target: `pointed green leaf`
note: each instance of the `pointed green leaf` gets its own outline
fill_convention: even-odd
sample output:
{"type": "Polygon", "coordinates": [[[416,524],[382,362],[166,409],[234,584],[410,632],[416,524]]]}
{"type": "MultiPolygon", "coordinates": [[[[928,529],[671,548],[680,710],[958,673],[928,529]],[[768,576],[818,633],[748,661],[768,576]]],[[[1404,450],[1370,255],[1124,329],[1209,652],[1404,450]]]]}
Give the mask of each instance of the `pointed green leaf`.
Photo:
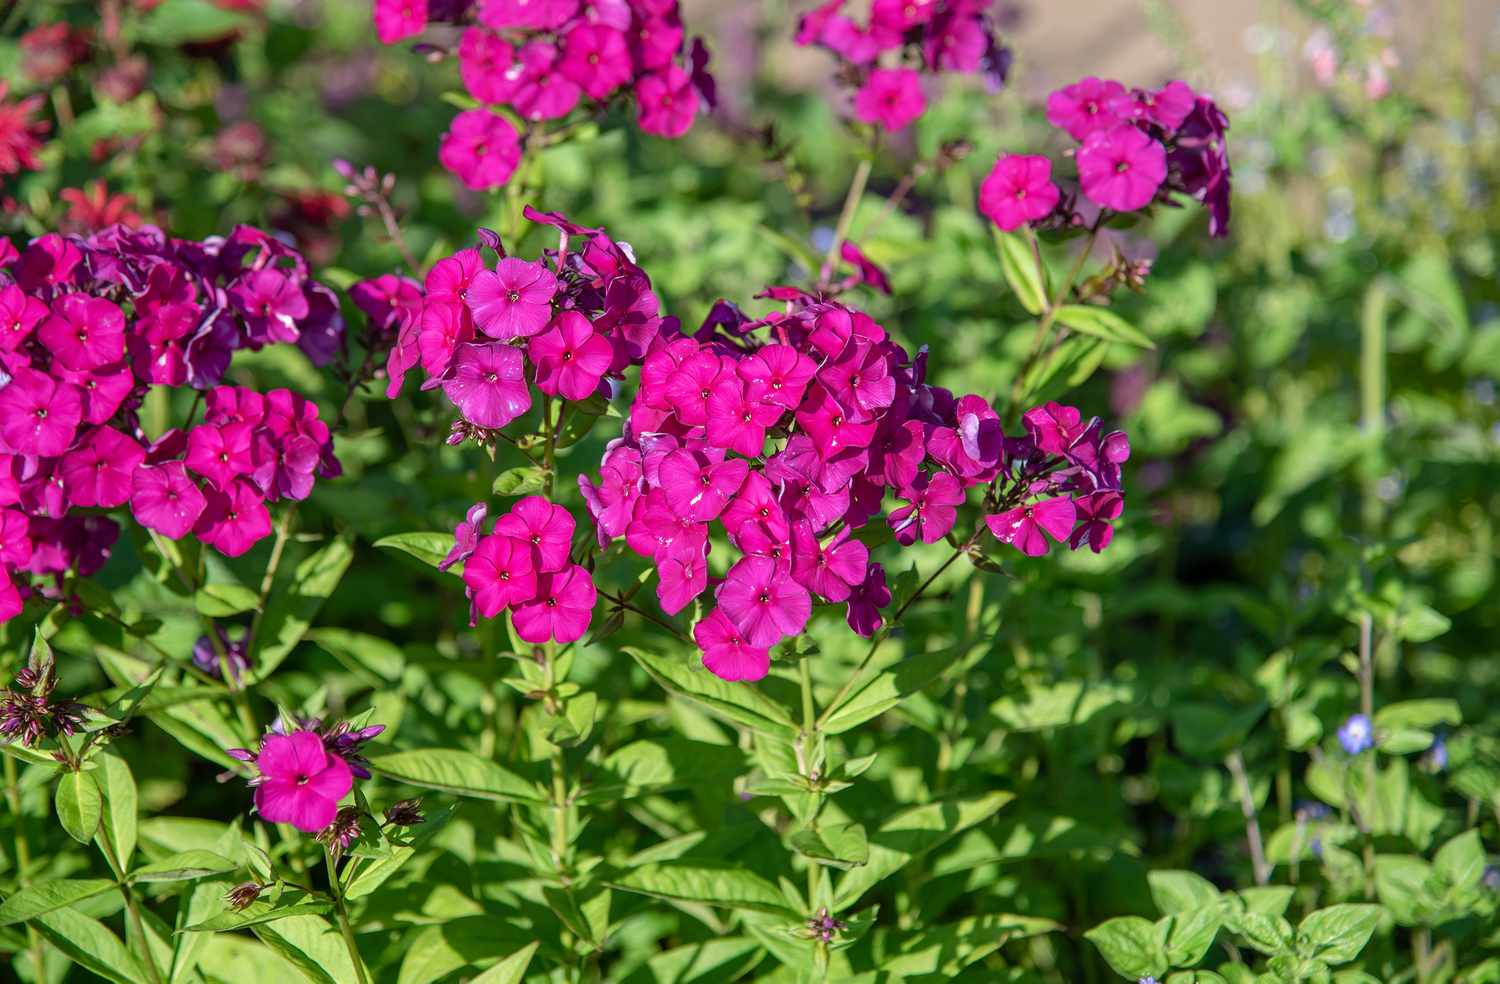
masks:
{"type": "Polygon", "coordinates": [[[700,666],[694,666],[681,657],[663,656],[626,646],[623,650],[628,653],[665,689],[700,703],[716,715],[759,732],[784,738],[794,737],[798,729],[788,711],[752,684],[725,681],[700,666]]]}
{"type": "MultiPolygon", "coordinates": [[[[453,533],[431,532],[412,532],[387,536],[374,542],[374,547],[398,550],[415,558],[428,566],[436,568],[451,550],[454,545],[455,539],[453,533]]],[[[450,569],[450,573],[462,573],[462,564],[450,569]]]]}
{"type": "Polygon", "coordinates": [[[1164,975],[1168,965],[1168,960],[1159,943],[1155,926],[1141,917],[1125,916],[1112,919],[1083,934],[1099,951],[1101,955],[1114,971],[1124,977],[1134,979],[1164,975]]]}
{"type": "Polygon", "coordinates": [[[278,584],[272,591],[254,643],[250,675],[254,681],[265,680],[300,642],[328,598],[336,589],[353,558],[352,536],[346,532],[335,538],[297,565],[289,584],[278,584]]]}
{"type": "Polygon", "coordinates": [[[68,834],[81,843],[87,843],[93,839],[99,827],[102,814],[102,796],[92,774],[83,772],[65,772],[60,779],[55,794],[56,813],[60,823],[68,834]]]}
{"type": "Polygon", "coordinates": [[[152,882],[189,880],[233,870],[237,867],[235,862],[213,852],[204,850],[191,850],[179,853],[137,869],[129,875],[132,882],[152,882]]]}
{"type": "Polygon", "coordinates": [[[1018,301],[1027,312],[1033,315],[1041,315],[1048,303],[1046,287],[1038,271],[1036,261],[1031,248],[1020,235],[1012,232],[1004,232],[996,228],[993,232],[1001,267],[1006,280],[1018,301]]]}
{"type": "Polygon", "coordinates": [[[791,910],[783,893],[774,885],[745,868],[681,862],[644,865],[625,872],[609,883],[613,888],[675,902],[685,902],[782,914],[796,918],[801,916],[791,910]]]}
{"type": "Polygon", "coordinates": [[[791,835],[787,842],[799,853],[833,867],[846,870],[866,864],[869,859],[869,844],[865,828],[857,823],[838,823],[815,828],[804,828],[791,835]]]}
{"type": "Polygon", "coordinates": [[[637,797],[644,793],[674,788],[693,787],[709,781],[725,782],[748,768],[745,752],[734,746],[713,744],[681,738],[635,741],[614,751],[604,760],[594,780],[584,789],[583,798],[585,802],[598,802],[637,797]]]}
{"type": "Polygon", "coordinates": [[[887,670],[869,679],[828,711],[822,729],[827,734],[842,733],[878,716],[934,682],[966,652],[966,648],[954,646],[937,652],[928,653],[902,660],[887,670]]]}
{"type": "Polygon", "coordinates": [[[454,749],[420,749],[405,751],[378,751],[366,753],[372,769],[388,778],[412,785],[483,799],[540,804],[548,801],[548,795],[540,784],[522,777],[490,760],[470,752],[454,749]]]}
{"type": "Polygon", "coordinates": [[[352,960],[340,932],[327,920],[315,915],[298,915],[278,920],[273,924],[262,923],[252,926],[252,931],[263,942],[295,965],[317,984],[347,984],[358,979],[352,960]]]}
{"type": "Polygon", "coordinates": [[[257,592],[241,585],[233,584],[208,584],[199,589],[194,597],[194,605],[199,614],[212,618],[226,618],[258,609],[260,601],[257,592]]]}
{"type": "Polygon", "coordinates": [[[1471,829],[1449,841],[1440,848],[1434,858],[1434,870],[1453,890],[1464,891],[1477,888],[1481,882],[1487,862],[1487,856],[1477,830],[1471,829]]]}
{"type": "Polygon", "coordinates": [[[1117,342],[1144,349],[1155,349],[1155,343],[1137,328],[1108,308],[1078,305],[1064,305],[1057,308],[1056,321],[1075,331],[1111,342],[1117,342]]]}
{"type": "Polygon", "coordinates": [[[470,984],[520,984],[540,942],[532,942],[522,949],[498,962],[482,973],[470,980],[470,984]]]}
{"type": "Polygon", "coordinates": [[[1148,872],[1147,877],[1153,899],[1159,910],[1166,915],[1192,912],[1204,908],[1217,908],[1220,896],[1219,890],[1208,880],[1193,872],[1182,870],[1161,870],[1148,872]]]}
{"type": "Polygon", "coordinates": [[[1337,904],[1311,913],[1299,924],[1298,933],[1305,947],[1303,951],[1307,956],[1334,965],[1348,962],[1356,958],[1368,942],[1383,916],[1382,906],[1371,904],[1337,904]]]}
{"type": "Polygon", "coordinates": [[[523,496],[542,492],[545,484],[542,468],[534,466],[523,466],[509,469],[499,475],[492,484],[492,494],[503,497],[523,496]]]}
{"type": "Polygon", "coordinates": [[[108,833],[122,868],[129,869],[137,841],[138,808],[136,784],[126,761],[112,752],[105,751],[93,759],[101,766],[93,774],[102,796],[102,816],[100,833],[108,833]]]}
{"type": "Polygon", "coordinates": [[[70,909],[59,909],[36,918],[34,925],[50,943],[83,968],[117,984],[137,984],[146,979],[137,959],[103,923],[70,909]]]}
{"type": "Polygon", "coordinates": [[[0,926],[6,926],[25,921],[55,910],[65,908],[85,899],[94,897],[117,887],[116,883],[107,879],[60,879],[36,883],[19,890],[0,903],[0,926]]]}

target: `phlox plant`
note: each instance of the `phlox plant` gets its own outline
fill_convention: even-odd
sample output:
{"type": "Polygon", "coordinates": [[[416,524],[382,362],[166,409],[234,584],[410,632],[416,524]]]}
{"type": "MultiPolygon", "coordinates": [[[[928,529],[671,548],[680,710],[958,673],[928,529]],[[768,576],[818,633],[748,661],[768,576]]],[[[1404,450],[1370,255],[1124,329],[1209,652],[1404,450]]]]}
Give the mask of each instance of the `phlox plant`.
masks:
{"type": "Polygon", "coordinates": [[[1500,154],[1475,149],[1430,220],[1333,242],[1327,230],[1415,209],[1390,172],[1368,173],[1355,210],[1326,182],[1393,165],[1391,135],[1458,98],[1409,93],[1376,4],[1327,16],[1308,51],[1321,99],[1265,109],[1209,94],[1203,74],[1120,81],[1011,58],[1011,6],[974,0],[833,0],[785,5],[680,4],[675,0],[374,0],[367,4],[200,0],[32,0],[0,15],[0,374],[0,958],[16,981],[637,984],[1133,981],[1137,984],[1472,984],[1498,979],[1500,757],[1481,646],[1494,635],[1495,342],[1492,231],[1479,216],[1500,181],[1500,154]],[[802,92],[762,65],[791,53],[817,85],[802,92]],[[1335,211],[1320,228],[1293,192],[1335,211]]]}

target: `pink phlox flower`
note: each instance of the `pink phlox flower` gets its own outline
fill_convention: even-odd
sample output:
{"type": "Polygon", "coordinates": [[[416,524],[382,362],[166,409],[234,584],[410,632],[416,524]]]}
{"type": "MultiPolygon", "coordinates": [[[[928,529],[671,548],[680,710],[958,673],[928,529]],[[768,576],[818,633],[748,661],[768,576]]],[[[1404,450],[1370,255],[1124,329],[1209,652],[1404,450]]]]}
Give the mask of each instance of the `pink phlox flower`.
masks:
{"type": "Polygon", "coordinates": [[[715,607],[693,627],[693,638],[701,650],[704,667],[722,679],[732,681],[755,681],[765,677],[769,669],[769,651],[767,647],[751,645],[742,633],[721,609],[715,607]]]}
{"type": "Polygon", "coordinates": [[[871,71],[866,81],[856,94],[854,104],[854,116],[864,123],[878,123],[889,132],[898,132],[921,116],[926,106],[919,73],[910,68],[877,69],[871,71]]]}
{"type": "Polygon", "coordinates": [[[881,293],[888,295],[892,294],[892,288],[886,272],[871,260],[855,242],[846,239],[841,245],[840,254],[842,260],[855,268],[858,283],[871,287],[881,293]]]}
{"type": "Polygon", "coordinates": [[[839,358],[824,365],[818,375],[818,379],[840,406],[846,409],[852,420],[868,421],[892,404],[896,391],[896,381],[892,376],[888,356],[881,346],[858,341],[850,341],[839,358]]]}
{"type": "Polygon", "coordinates": [[[533,600],[518,604],[513,608],[512,619],[516,633],[524,641],[539,645],[552,640],[562,645],[581,639],[589,626],[597,595],[591,575],[584,567],[572,565],[559,572],[541,575],[538,579],[537,594],[533,600]]]}
{"type": "Polygon", "coordinates": [[[1113,103],[1126,94],[1123,85],[1113,80],[1103,80],[1090,75],[1073,84],[1050,93],[1047,102],[1047,118],[1052,125],[1065,130],[1075,140],[1082,141],[1092,133],[1111,128],[1119,122],[1119,118],[1111,108],[1113,103]]]}
{"type": "Polygon", "coordinates": [[[1070,549],[1077,550],[1086,541],[1094,553],[1101,553],[1111,543],[1114,530],[1112,521],[1122,515],[1124,502],[1122,494],[1111,490],[1101,490],[1077,496],[1072,500],[1077,513],[1078,526],[1069,537],[1070,549]]]}
{"type": "Polygon", "coordinates": [[[736,494],[729,502],[719,518],[731,540],[737,543],[740,530],[748,523],[760,523],[770,537],[783,541],[787,540],[791,529],[772,483],[759,471],[751,471],[736,494]]]}
{"type": "Polygon", "coordinates": [[[844,601],[850,597],[853,588],[864,580],[870,554],[865,544],[852,538],[849,527],[844,527],[826,544],[820,543],[809,523],[803,522],[793,527],[791,572],[795,579],[814,594],[829,601],[844,601]]]}
{"type": "Polygon", "coordinates": [[[294,279],[278,269],[267,268],[247,271],[239,276],[228,291],[229,298],[244,319],[252,345],[257,346],[270,342],[297,342],[299,335],[298,322],[309,315],[309,304],[306,296],[294,279]]]}
{"type": "Polygon", "coordinates": [[[0,351],[15,352],[49,313],[49,309],[44,302],[27,294],[13,283],[0,288],[0,351]]]}
{"type": "Polygon", "coordinates": [[[72,505],[82,507],[114,508],[129,502],[132,492],[132,475],[145,458],[145,452],[138,442],[111,427],[99,427],[91,432],[86,442],[63,458],[60,470],[72,505]]]}
{"type": "Polygon", "coordinates": [[[1043,532],[1059,543],[1066,541],[1074,528],[1076,513],[1073,501],[1064,495],[1054,498],[1016,507],[1003,513],[987,516],[985,522],[996,539],[1013,546],[1027,556],[1040,557],[1048,552],[1048,544],[1043,532]]]}
{"type": "Polygon", "coordinates": [[[491,534],[480,539],[465,563],[463,578],[476,611],[487,618],[494,618],[505,608],[527,601],[536,596],[538,583],[530,545],[507,536],[491,534]]]}
{"type": "Polygon", "coordinates": [[[675,555],[701,553],[707,540],[708,523],[696,521],[678,514],[668,503],[666,490],[657,488],[650,490],[637,499],[634,514],[625,534],[627,545],[634,551],[647,559],[656,560],[675,555]]]}
{"type": "Polygon", "coordinates": [[[464,563],[473,553],[477,547],[481,537],[485,535],[484,526],[488,512],[488,504],[479,501],[469,508],[463,521],[457,524],[454,533],[455,540],[454,545],[436,568],[441,572],[446,572],[457,564],[464,563]]]}
{"type": "Polygon", "coordinates": [[[183,463],[176,460],[138,467],[132,474],[131,510],[138,523],[176,541],[191,532],[206,508],[207,500],[197,485],[189,476],[183,463]]]}
{"type": "Polygon", "coordinates": [[[536,335],[544,330],[552,318],[552,301],[558,290],[558,280],[544,264],[507,256],[500,260],[495,271],[484,270],[476,274],[467,287],[467,301],[478,329],[496,340],[509,340],[536,335]]]}
{"type": "Polygon", "coordinates": [[[222,489],[208,488],[206,492],[206,504],[194,530],[199,539],[230,557],[241,556],[260,540],[270,535],[272,527],[269,514],[260,491],[248,480],[236,478],[222,489]]]}
{"type": "Polygon", "coordinates": [[[575,521],[566,509],[534,494],[520,499],[509,512],[496,519],[493,533],[511,538],[530,552],[532,565],[538,572],[549,573],[561,570],[568,565],[571,542],[575,529],[575,521]]]}
{"type": "Polygon", "coordinates": [[[697,522],[707,522],[718,517],[731,497],[739,490],[749,472],[749,464],[744,459],[724,457],[684,448],[672,452],[663,459],[660,468],[661,486],[666,495],[668,505],[679,515],[697,522]]]}
{"type": "Polygon", "coordinates": [[[643,72],[654,72],[666,69],[676,68],[674,61],[683,46],[685,31],[675,17],[655,16],[640,10],[637,3],[637,15],[629,39],[632,56],[638,69],[643,72]]]}
{"type": "Polygon", "coordinates": [[[528,353],[535,368],[535,383],[542,392],[577,401],[584,400],[597,390],[613,359],[613,348],[608,338],[596,332],[588,318],[576,311],[564,311],[556,317],[547,331],[530,339],[528,353]]]}
{"type": "Polygon", "coordinates": [[[515,54],[510,44],[493,32],[479,27],[470,27],[463,32],[458,51],[460,74],[466,91],[478,101],[493,105],[508,103],[515,93],[519,66],[515,65],[515,54]]]}
{"type": "Polygon", "coordinates": [[[481,0],[478,16],[481,22],[498,30],[510,29],[551,30],[564,25],[578,12],[579,0],[481,0]]]}
{"type": "Polygon", "coordinates": [[[520,138],[513,125],[504,117],[484,109],[462,111],[455,117],[440,143],[439,162],[471,190],[482,191],[502,186],[510,179],[521,159],[520,138]]]}
{"type": "Polygon", "coordinates": [[[320,831],[332,823],[338,808],[338,801],[352,790],[353,775],[348,764],[341,757],[328,753],[321,737],[313,731],[297,731],[287,735],[268,734],[263,739],[254,763],[258,771],[255,792],[256,809],[265,820],[274,823],[289,823],[303,832],[312,833],[320,831]]]}
{"type": "Polygon", "coordinates": [[[207,424],[198,425],[189,432],[185,462],[188,468],[212,482],[221,490],[226,490],[237,476],[249,476],[255,467],[254,452],[254,430],[250,425],[241,423],[218,426],[207,424]]]}
{"type": "Polygon", "coordinates": [[[1166,153],[1164,146],[1133,126],[1120,124],[1110,129],[1092,131],[1077,154],[1079,179],[1084,195],[1101,206],[1123,212],[1135,211],[1151,203],[1167,175],[1166,153]]]}
{"type": "Polygon", "coordinates": [[[795,409],[801,402],[807,386],[817,371],[817,364],[808,356],[785,344],[771,344],[762,347],[736,364],[736,374],[749,385],[751,394],[764,403],[774,404],[787,409],[795,409]]]}
{"type": "Polygon", "coordinates": [[[1060,199],[1060,191],[1051,179],[1051,161],[1044,157],[1032,155],[1001,155],[980,187],[979,210],[1002,230],[1012,231],[1030,222],[1040,220],[1051,213],[1060,199]]]}
{"type": "Polygon", "coordinates": [[[36,369],[22,368],[15,371],[7,384],[0,388],[0,451],[42,457],[55,457],[64,453],[73,443],[83,412],[82,394],[75,386],[59,381],[36,369]]]}
{"type": "Polygon", "coordinates": [[[577,105],[583,90],[559,70],[560,53],[554,45],[545,41],[533,40],[522,47],[517,55],[522,69],[510,101],[515,110],[524,118],[533,122],[565,116],[577,105]]]}
{"type": "Polygon", "coordinates": [[[78,370],[88,370],[119,361],[125,354],[125,325],[123,311],[109,300],[80,294],[69,294],[54,302],[51,315],[42,322],[37,332],[38,339],[55,359],[68,368],[78,370]]]}
{"type": "Polygon", "coordinates": [[[531,399],[524,372],[524,359],[519,349],[499,343],[486,344],[465,344],[458,347],[449,370],[442,383],[443,391],[470,423],[483,428],[500,429],[530,409],[531,399]]]}
{"type": "Polygon", "coordinates": [[[428,0],[374,0],[373,19],[379,41],[386,45],[393,45],[407,38],[418,36],[425,30],[428,18],[428,0]]]}
{"type": "Polygon", "coordinates": [[[951,529],[956,521],[957,507],[964,502],[964,494],[959,481],[947,472],[938,472],[932,475],[919,475],[913,483],[896,494],[910,504],[891,511],[889,523],[897,541],[903,545],[909,545],[920,539],[926,543],[939,542],[951,529]]]}
{"type": "Polygon", "coordinates": [[[639,106],[638,124],[642,131],[670,139],[679,138],[691,128],[699,107],[699,95],[693,85],[693,77],[675,64],[669,64],[664,68],[645,75],[636,83],[635,93],[639,106]]]}
{"type": "Polygon", "coordinates": [[[777,564],[765,557],[747,556],[736,562],[729,570],[717,593],[718,605],[751,645],[771,647],[784,638],[801,632],[811,614],[811,597],[804,587],[784,574],[777,564]]]}
{"type": "Polygon", "coordinates": [[[796,412],[796,423],[807,433],[821,457],[826,460],[850,448],[865,448],[873,441],[878,424],[872,419],[854,420],[859,411],[850,412],[820,383],[813,383],[803,403],[796,412]]]}
{"type": "Polygon", "coordinates": [[[607,25],[583,22],[571,28],[563,38],[563,56],[558,67],[561,72],[581,87],[591,99],[602,100],[631,78],[633,71],[631,57],[625,34],[607,25]]]}
{"type": "Polygon", "coordinates": [[[701,555],[679,553],[665,558],[657,563],[658,582],[657,595],[663,611],[669,615],[677,614],[701,594],[707,587],[708,571],[706,561],[701,555]]]}
{"type": "Polygon", "coordinates": [[[706,424],[708,419],[708,403],[721,372],[725,371],[722,358],[711,350],[705,349],[688,357],[667,377],[664,388],[664,397],[677,419],[684,424],[694,426],[706,424]]]}
{"type": "Polygon", "coordinates": [[[750,457],[758,457],[764,449],[767,429],[775,424],[786,411],[782,406],[755,400],[746,384],[733,373],[723,372],[717,379],[707,405],[707,434],[709,443],[715,447],[734,451],[750,457]]]}
{"type": "Polygon", "coordinates": [[[846,619],[850,629],[859,635],[868,638],[873,636],[884,622],[880,610],[890,604],[892,596],[887,586],[885,575],[882,565],[875,563],[870,565],[862,582],[853,588],[847,604],[846,619]]]}

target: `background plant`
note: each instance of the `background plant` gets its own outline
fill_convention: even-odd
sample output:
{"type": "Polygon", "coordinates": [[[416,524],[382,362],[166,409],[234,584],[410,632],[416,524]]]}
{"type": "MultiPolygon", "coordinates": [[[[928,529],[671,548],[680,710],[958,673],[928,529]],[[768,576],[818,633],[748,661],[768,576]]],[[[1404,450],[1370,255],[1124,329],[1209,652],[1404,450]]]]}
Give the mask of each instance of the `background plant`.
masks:
{"type": "MultiPolygon", "coordinates": [[[[1427,46],[1405,50],[1378,99],[1365,86],[1384,44],[1358,5],[1307,4],[1346,67],[1326,89],[1291,84],[1302,36],[1271,49],[1257,100],[1234,113],[1235,214],[1229,240],[1211,246],[1196,207],[1104,233],[1074,302],[1109,288],[1110,311],[1156,346],[1058,333],[1088,354],[1044,383],[1131,434],[1127,509],[1108,551],[1039,562],[996,553],[1006,576],[976,577],[961,563],[940,573],[877,652],[865,687],[836,695],[869,648],[830,615],[757,686],[717,684],[662,627],[625,609],[613,635],[538,662],[497,620],[469,630],[461,582],[373,543],[394,534],[451,529],[481,497],[509,509],[494,480],[523,458],[444,446],[453,410],[435,393],[387,402],[382,379],[356,392],[336,445],[349,477],[318,484],[291,526],[265,603],[259,599],[271,544],[207,567],[193,593],[125,547],[91,581],[84,615],[38,609],[1,629],[14,687],[80,733],[42,742],[84,770],[7,745],[6,891],[0,935],[22,980],[65,973],[151,979],[234,979],[245,971],[355,980],[340,914],[373,978],[703,980],[834,979],[1105,980],[1109,978],[1491,980],[1496,775],[1493,703],[1495,448],[1494,110],[1481,65],[1440,16],[1427,46]],[[333,727],[386,728],[365,750],[373,777],[353,783],[366,818],[338,859],[340,892],[330,893],[324,845],[255,819],[244,786],[214,782],[274,719],[333,727]],[[243,687],[201,680],[187,669],[207,618],[230,629],[262,622],[243,687]],[[803,667],[810,675],[822,741],[801,747],[803,667]],[[224,896],[249,882],[259,897],[235,914],[224,896]]],[[[120,4],[118,42],[91,5],[17,4],[6,36],[63,18],[97,31],[87,62],[59,80],[23,75],[25,47],[3,45],[10,104],[42,95],[40,167],[5,180],[18,243],[69,222],[68,188],[133,195],[127,210],[199,238],[247,221],[294,234],[320,279],[341,289],[414,262],[421,272],[493,227],[524,257],[556,241],[512,234],[505,200],[471,198],[435,169],[458,71],[374,47],[368,7],[185,3],[120,4]],[[153,84],[118,105],[103,75],[139,56],[153,84]]],[[[1057,154],[1063,143],[1018,89],[982,98],[978,81],[951,78],[895,147],[838,135],[839,102],[779,86],[771,74],[672,145],[608,120],[538,154],[539,204],[625,237],[669,313],[697,326],[720,298],[818,275],[839,238],[886,271],[891,295],[856,286],[858,304],[927,354],[953,390],[1007,397],[1033,349],[1039,299],[1022,263],[1005,264],[975,201],[999,150],[1057,154]],[[846,192],[867,157],[866,193],[846,192]]],[[[391,342],[351,300],[344,312],[357,340],[341,370],[319,373],[287,346],[236,355],[229,382],[316,396],[327,420],[391,342]]],[[[613,421],[559,454],[568,473],[594,470],[613,421]]],[[[1075,240],[1042,247],[1054,291],[1077,256],[1075,240]]],[[[768,7],[765,36],[791,37],[795,18],[768,7]]],[[[925,576],[952,552],[937,544],[909,558],[925,576]]]]}

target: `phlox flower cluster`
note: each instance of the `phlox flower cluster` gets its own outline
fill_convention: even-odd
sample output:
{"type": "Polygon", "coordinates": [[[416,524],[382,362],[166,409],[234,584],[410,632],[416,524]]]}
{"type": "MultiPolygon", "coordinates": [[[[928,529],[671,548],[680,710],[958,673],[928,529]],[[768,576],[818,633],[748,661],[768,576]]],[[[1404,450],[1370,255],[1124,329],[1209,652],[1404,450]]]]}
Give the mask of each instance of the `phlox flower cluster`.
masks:
{"type": "Polygon", "coordinates": [[[106,562],[120,529],[100,511],[128,505],[139,523],[173,540],[191,534],[229,556],[239,555],[271,531],[266,502],[306,498],[315,478],[339,474],[330,434],[313,404],[288,390],[260,393],[219,385],[234,349],[295,341],[316,360],[331,358],[342,345],[343,325],[333,293],[310,279],[301,256],[257,230],[242,227],[227,239],[192,242],[170,239],[154,228],[130,230],[117,226],[85,239],[44,235],[19,252],[0,239],[0,622],[21,612],[24,592],[48,590],[28,580],[93,574],[106,562]],[[188,386],[207,391],[203,423],[149,438],[137,413],[152,386],[188,386]]]}
{"type": "MultiPolygon", "coordinates": [[[[363,745],[385,731],[383,724],[357,728],[344,720],[323,728],[317,719],[287,723],[279,718],[253,751],[238,748],[226,750],[231,757],[255,765],[257,775],[251,778],[257,812],[269,823],[288,823],[306,833],[319,833],[331,827],[340,812],[338,802],[352,790],[355,778],[370,779],[371,773],[360,751],[363,745]]],[[[353,836],[357,836],[357,818],[353,836]]]]}
{"type": "Polygon", "coordinates": [[[991,0],[873,0],[867,24],[861,25],[845,12],[848,0],[828,0],[800,19],[796,40],[799,45],[824,47],[840,58],[847,78],[856,86],[853,107],[855,118],[893,132],[901,130],[921,116],[927,106],[922,77],[946,72],[966,74],[981,72],[995,89],[1004,84],[1011,61],[1010,51],[999,43],[986,12],[991,0]]]}
{"type": "Polygon", "coordinates": [[[788,288],[774,288],[764,295],[788,302],[786,310],[753,322],[723,301],[693,337],[661,338],[646,357],[624,435],[605,450],[598,479],[579,479],[602,549],[618,537],[657,568],[657,595],[666,613],[677,613],[710,590],[713,604],[692,630],[708,669],[727,680],[759,679],[767,673],[771,646],[804,630],[815,601],[844,605],[849,628],[867,638],[881,627],[891,597],[882,565],[870,558],[871,522],[882,518],[897,544],[934,543],[950,536],[969,489],[983,485],[993,535],[1032,557],[1046,553],[1050,540],[1102,550],[1121,511],[1120,464],[1129,456],[1128,440],[1071,409],[1051,404],[1026,413],[1027,436],[1006,438],[995,410],[981,395],[959,396],[926,380],[926,353],[911,356],[865,313],[788,288]],[[710,533],[716,523],[733,550],[722,579],[709,576],[710,533]]]}
{"type": "MultiPolygon", "coordinates": [[[[1083,196],[1102,209],[1120,213],[1136,211],[1179,192],[1203,204],[1208,211],[1211,236],[1227,235],[1230,213],[1230,167],[1225,139],[1229,121],[1212,99],[1194,92],[1186,83],[1176,80],[1157,90],[1127,89],[1117,81],[1088,77],[1048,95],[1047,119],[1079,143],[1075,153],[1077,185],[1083,196]]],[[[1003,230],[1013,230],[1027,223],[1055,222],[1062,226],[1084,224],[1076,209],[1076,194],[1064,194],[1052,176],[1052,162],[1042,156],[1002,154],[980,188],[980,210],[1003,230]]]]}
{"type": "Polygon", "coordinates": [[[492,0],[439,4],[413,0],[375,0],[374,18],[380,41],[389,44],[423,33],[429,21],[444,21],[465,27],[456,51],[462,82],[469,95],[485,107],[459,112],[443,139],[439,155],[441,163],[471,189],[485,190],[506,184],[522,157],[522,138],[513,120],[534,124],[562,118],[581,106],[592,112],[617,102],[634,101],[641,130],[674,139],[689,130],[702,104],[714,105],[715,89],[707,70],[708,54],[700,39],[688,46],[677,0],[492,0]]]}
{"type": "Polygon", "coordinates": [[[526,642],[541,644],[551,641],[568,644],[582,638],[590,623],[597,593],[590,572],[569,558],[576,523],[567,510],[539,496],[526,496],[495,521],[489,534],[484,531],[488,507],[477,503],[455,530],[455,546],[439,567],[444,570],[460,562],[464,564],[463,577],[471,604],[471,622],[480,615],[492,619],[508,608],[517,635],[526,642]]]}
{"type": "MultiPolygon", "coordinates": [[[[529,220],[558,229],[559,245],[533,261],[506,255],[498,238],[485,231],[482,243],[499,257],[491,268],[480,247],[465,249],[436,263],[426,277],[418,314],[409,297],[389,305],[401,327],[388,359],[388,397],[397,396],[409,371],[420,366],[426,376],[422,389],[440,388],[461,414],[449,442],[456,444],[470,438],[493,444],[494,433],[525,413],[532,407],[531,384],[542,393],[574,401],[609,392],[607,377],[620,378],[627,367],[640,364],[668,324],[644,271],[636,264],[628,247],[609,238],[602,230],[581,227],[556,214],[525,209],[529,220]]],[[[399,282],[387,285],[390,292],[403,293],[399,282]]]]}

